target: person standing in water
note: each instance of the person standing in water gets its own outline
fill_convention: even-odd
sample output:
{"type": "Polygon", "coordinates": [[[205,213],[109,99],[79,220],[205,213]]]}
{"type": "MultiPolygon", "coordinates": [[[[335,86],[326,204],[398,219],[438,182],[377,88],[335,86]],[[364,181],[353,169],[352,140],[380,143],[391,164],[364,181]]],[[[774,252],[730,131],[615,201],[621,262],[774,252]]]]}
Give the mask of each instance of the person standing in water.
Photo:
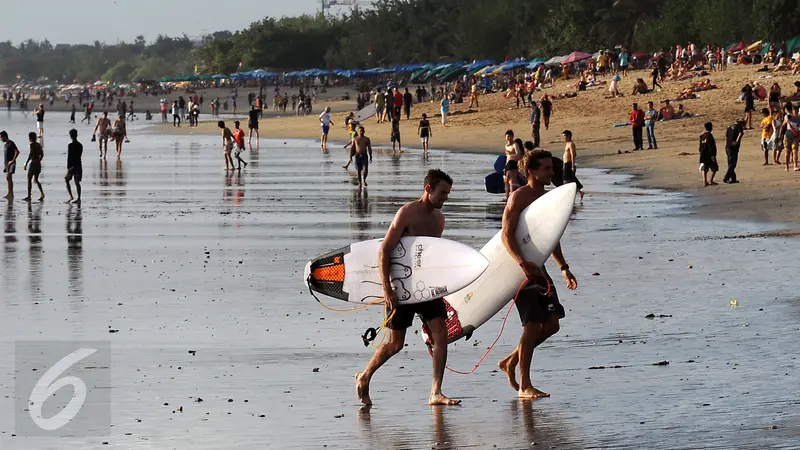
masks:
{"type": "MultiPolygon", "coordinates": [[[[519,290],[515,302],[523,328],[519,344],[512,353],[498,363],[498,367],[505,373],[512,388],[518,391],[518,397],[524,399],[546,397],[550,395],[535,388],[532,383],[530,373],[534,349],[560,330],[559,320],[565,317],[565,311],[558,298],[553,282],[544,267],[539,267],[525,259],[515,237],[521,212],[545,193],[545,186],[549,185],[553,177],[553,159],[550,151],[536,150],[526,154],[521,162],[520,167],[526,174],[528,183],[512,193],[505,208],[502,225],[502,240],[507,250],[514,260],[519,264],[527,279],[526,285],[519,290]],[[516,366],[520,368],[520,383],[516,381],[516,366]]],[[[577,290],[577,282],[566,261],[559,242],[552,254],[553,260],[560,269],[568,290],[577,290]]]]}
{"type": "Polygon", "coordinates": [[[107,156],[107,149],[110,132],[109,128],[111,124],[107,111],[104,111],[102,116],[98,120],[95,128],[93,132],[98,143],[99,155],[104,158],[107,156]]]}
{"type": "Polygon", "coordinates": [[[569,130],[564,130],[562,134],[566,143],[563,156],[563,179],[564,183],[568,183],[572,182],[576,183],[580,198],[581,203],[584,197],[583,186],[576,176],[576,157],[577,151],[576,146],[572,138],[572,132],[569,130]]]}
{"type": "Polygon", "coordinates": [[[359,134],[353,141],[354,150],[350,152],[353,156],[358,176],[358,183],[359,189],[362,185],[367,186],[367,180],[369,164],[372,162],[372,150],[370,138],[365,135],[365,128],[361,125],[358,129],[359,134]]]}
{"type": "Polygon", "coordinates": [[[4,131],[0,131],[0,142],[4,142],[4,163],[3,170],[7,183],[7,195],[2,198],[9,200],[14,200],[13,183],[13,177],[16,167],[16,161],[20,153],[18,148],[15,143],[8,138],[7,132],[3,130],[4,131]]]}
{"type": "Polygon", "coordinates": [[[71,140],[67,150],[67,170],[65,178],[66,186],[69,198],[65,203],[70,203],[81,204],[81,191],[82,171],[82,156],[83,146],[77,139],[78,133],[76,129],[70,129],[69,134],[71,140]],[[69,182],[74,179],[78,199],[74,199],[69,182]]]}
{"type": "Polygon", "coordinates": [[[43,122],[44,122],[45,110],[43,104],[39,104],[33,113],[36,115],[37,124],[37,128],[40,138],[43,138],[44,127],[43,122]]]}
{"type": "Polygon", "coordinates": [[[429,401],[429,405],[459,405],[460,400],[451,399],[444,395],[441,390],[447,356],[446,307],[442,298],[409,305],[398,305],[396,295],[390,277],[391,254],[403,236],[421,236],[442,237],[445,225],[445,219],[441,210],[450,193],[453,181],[447,174],[437,168],[428,172],[424,181],[424,190],[420,199],[405,205],[397,212],[384,238],[379,253],[379,262],[386,306],[393,314],[386,327],[390,330],[388,342],[377,349],[363,372],[357,373],[354,378],[358,397],[364,405],[372,405],[369,390],[371,379],[375,372],[393,356],[403,349],[407,330],[412,324],[415,314],[419,314],[429,330],[434,347],[433,352],[433,379],[429,401]]]}
{"type": "Polygon", "coordinates": [[[39,176],[41,172],[41,162],[43,159],[43,148],[37,141],[37,135],[33,132],[29,132],[29,139],[30,144],[29,151],[29,155],[24,167],[27,172],[27,197],[22,200],[30,202],[32,195],[32,183],[34,180],[41,194],[39,200],[43,201],[45,197],[41,183],[39,181],[39,176]]]}
{"type": "Polygon", "coordinates": [[[226,167],[226,171],[231,170],[236,170],[231,155],[234,145],[233,135],[230,130],[230,129],[226,127],[224,121],[218,121],[218,127],[222,130],[221,132],[225,163],[226,167]]]}
{"type": "Polygon", "coordinates": [[[244,135],[244,131],[240,127],[240,123],[238,120],[234,122],[235,128],[233,132],[233,136],[236,146],[235,153],[234,153],[238,163],[238,170],[241,171],[242,163],[246,167],[248,163],[241,158],[241,153],[245,150],[244,135]]]}
{"type": "Polygon", "coordinates": [[[127,139],[126,123],[123,115],[119,115],[115,121],[112,128],[112,137],[114,140],[118,159],[121,156],[123,141],[127,139]]]}
{"type": "Polygon", "coordinates": [[[508,199],[511,193],[519,187],[519,181],[518,164],[524,153],[524,148],[518,148],[515,142],[514,135],[514,131],[509,129],[505,132],[506,143],[504,149],[507,160],[504,171],[505,173],[505,188],[506,200],[508,199]]]}

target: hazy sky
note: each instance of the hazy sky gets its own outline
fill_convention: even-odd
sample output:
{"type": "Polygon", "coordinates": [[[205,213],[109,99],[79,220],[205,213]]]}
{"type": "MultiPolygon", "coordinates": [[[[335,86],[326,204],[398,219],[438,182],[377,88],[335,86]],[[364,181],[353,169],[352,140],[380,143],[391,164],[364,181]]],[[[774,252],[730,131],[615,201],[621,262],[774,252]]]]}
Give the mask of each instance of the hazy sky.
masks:
{"type": "Polygon", "coordinates": [[[85,0],[60,0],[0,0],[0,41],[11,40],[15,45],[27,39],[42,40],[46,37],[52,43],[91,43],[96,40],[113,43],[119,40],[131,41],[138,35],[144,35],[149,43],[159,34],[177,36],[185,33],[191,37],[222,30],[240,30],[267,16],[278,17],[314,13],[319,9],[319,0],[85,0]]]}

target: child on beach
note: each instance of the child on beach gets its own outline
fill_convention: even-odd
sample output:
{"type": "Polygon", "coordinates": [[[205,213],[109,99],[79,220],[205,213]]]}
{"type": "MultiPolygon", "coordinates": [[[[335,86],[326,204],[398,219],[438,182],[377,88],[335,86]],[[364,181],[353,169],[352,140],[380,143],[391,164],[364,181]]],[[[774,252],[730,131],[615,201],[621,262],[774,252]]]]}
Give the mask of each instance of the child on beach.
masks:
{"type": "Polygon", "coordinates": [[[236,146],[235,152],[234,154],[238,163],[238,170],[240,170],[241,172],[242,164],[246,167],[248,163],[242,159],[240,155],[245,149],[245,144],[244,139],[245,135],[244,131],[240,127],[240,121],[234,121],[235,129],[233,132],[233,136],[236,146]]]}

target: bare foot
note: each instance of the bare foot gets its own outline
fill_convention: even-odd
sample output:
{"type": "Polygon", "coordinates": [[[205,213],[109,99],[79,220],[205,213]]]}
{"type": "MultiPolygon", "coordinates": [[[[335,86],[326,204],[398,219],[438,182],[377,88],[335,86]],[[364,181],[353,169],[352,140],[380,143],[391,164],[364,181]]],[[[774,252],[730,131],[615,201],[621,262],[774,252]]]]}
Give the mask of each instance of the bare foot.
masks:
{"type": "Polygon", "coordinates": [[[75,198],[71,197],[65,202],[63,203],[67,204],[72,203],[74,199],[75,198]]]}
{"type": "Polygon", "coordinates": [[[363,404],[367,406],[371,406],[372,402],[369,395],[369,383],[362,383],[362,373],[357,373],[355,376],[355,380],[357,395],[359,399],[363,404]]]}
{"type": "Polygon", "coordinates": [[[368,186],[368,184],[366,180],[366,178],[363,182],[364,186],[368,186]]]}
{"type": "Polygon", "coordinates": [[[584,193],[583,191],[579,191],[580,197],[580,202],[582,202],[584,197],[584,193]]]}
{"type": "Polygon", "coordinates": [[[7,195],[5,196],[1,197],[4,199],[9,199],[9,195],[7,195]]]}
{"type": "Polygon", "coordinates": [[[507,375],[509,384],[515,391],[519,391],[519,385],[516,380],[515,370],[515,366],[511,366],[511,365],[502,361],[498,363],[498,368],[507,375]]]}
{"type": "Polygon", "coordinates": [[[429,401],[429,405],[457,405],[461,403],[461,400],[451,399],[442,394],[436,394],[430,396],[429,401]]]}
{"type": "Polygon", "coordinates": [[[74,200],[70,203],[76,204],[80,204],[81,203],[81,199],[79,198],[74,200]]]}
{"type": "Polygon", "coordinates": [[[30,202],[31,200],[31,198],[29,197],[24,197],[26,198],[21,199],[26,202],[30,202]]]}
{"type": "Polygon", "coordinates": [[[712,181],[712,182],[709,183],[709,185],[718,185],[718,183],[712,181]]]}
{"type": "Polygon", "coordinates": [[[42,194],[39,199],[40,203],[42,201],[44,201],[45,197],[43,194],[42,194]]]}
{"type": "Polygon", "coordinates": [[[541,391],[533,387],[519,391],[518,396],[521,399],[532,399],[550,397],[550,394],[541,391]]]}

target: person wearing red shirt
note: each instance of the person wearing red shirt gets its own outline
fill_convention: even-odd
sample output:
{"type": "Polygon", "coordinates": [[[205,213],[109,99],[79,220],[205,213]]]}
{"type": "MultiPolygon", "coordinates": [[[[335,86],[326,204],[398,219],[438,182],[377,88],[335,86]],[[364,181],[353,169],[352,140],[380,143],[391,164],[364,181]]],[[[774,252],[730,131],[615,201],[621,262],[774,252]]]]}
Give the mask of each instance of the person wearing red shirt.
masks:
{"type": "Polygon", "coordinates": [[[635,146],[634,151],[643,150],[643,129],[645,117],[644,112],[639,108],[637,102],[632,104],[633,109],[629,116],[629,120],[632,126],[634,146],[635,146]]]}
{"type": "Polygon", "coordinates": [[[394,110],[394,115],[399,118],[401,113],[402,108],[404,99],[402,94],[399,88],[395,88],[393,96],[394,98],[393,106],[394,110]]]}

